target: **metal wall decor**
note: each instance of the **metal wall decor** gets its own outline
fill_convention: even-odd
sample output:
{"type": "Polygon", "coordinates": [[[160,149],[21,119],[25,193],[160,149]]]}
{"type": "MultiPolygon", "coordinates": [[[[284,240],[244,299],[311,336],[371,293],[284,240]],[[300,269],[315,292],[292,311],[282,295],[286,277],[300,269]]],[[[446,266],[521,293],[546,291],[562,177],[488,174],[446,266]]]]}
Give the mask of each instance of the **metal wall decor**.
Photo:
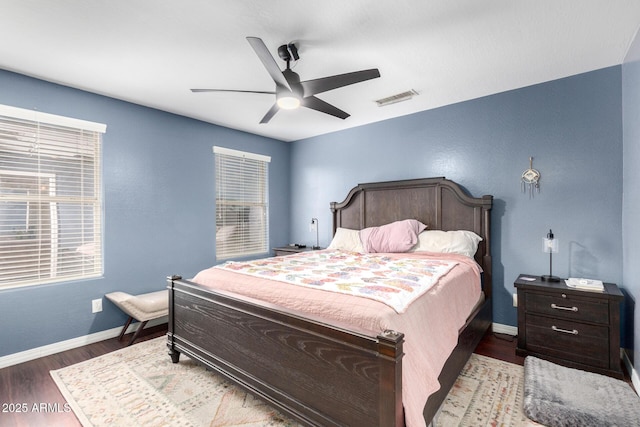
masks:
{"type": "Polygon", "coordinates": [[[530,199],[534,197],[534,193],[540,193],[540,187],[539,183],[541,176],[538,170],[534,169],[532,165],[533,157],[529,158],[530,163],[529,168],[522,173],[521,180],[521,189],[523,193],[528,191],[530,199]]]}

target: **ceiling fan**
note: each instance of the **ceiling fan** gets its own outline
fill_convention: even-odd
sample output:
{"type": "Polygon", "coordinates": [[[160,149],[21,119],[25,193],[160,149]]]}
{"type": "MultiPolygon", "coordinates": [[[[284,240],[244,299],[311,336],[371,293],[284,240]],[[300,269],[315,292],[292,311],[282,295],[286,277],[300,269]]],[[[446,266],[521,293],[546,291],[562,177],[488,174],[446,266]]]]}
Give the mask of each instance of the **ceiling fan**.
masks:
{"type": "Polygon", "coordinates": [[[276,96],[276,101],[259,123],[268,123],[279,109],[293,109],[301,106],[334,116],[341,119],[346,119],[349,114],[315,96],[317,94],[341,87],[380,77],[379,69],[370,69],[326,77],[312,80],[300,81],[299,75],[290,69],[290,62],[292,58],[297,61],[299,57],[295,44],[282,45],[278,49],[278,56],[286,62],[286,69],[282,72],[261,39],[256,37],[246,37],[249,43],[276,84],[275,91],[262,91],[215,89],[191,89],[192,92],[230,92],[271,94],[276,96]]]}

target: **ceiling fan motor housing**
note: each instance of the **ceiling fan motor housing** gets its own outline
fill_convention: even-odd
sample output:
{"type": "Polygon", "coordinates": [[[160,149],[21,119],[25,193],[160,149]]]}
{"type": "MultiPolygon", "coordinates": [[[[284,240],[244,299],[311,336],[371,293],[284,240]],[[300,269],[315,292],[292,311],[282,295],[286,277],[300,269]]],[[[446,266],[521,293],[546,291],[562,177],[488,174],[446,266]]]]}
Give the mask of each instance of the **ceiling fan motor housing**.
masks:
{"type": "Polygon", "coordinates": [[[298,93],[301,97],[303,94],[303,88],[300,82],[300,76],[289,68],[288,68],[281,72],[284,76],[292,91],[298,93]]]}

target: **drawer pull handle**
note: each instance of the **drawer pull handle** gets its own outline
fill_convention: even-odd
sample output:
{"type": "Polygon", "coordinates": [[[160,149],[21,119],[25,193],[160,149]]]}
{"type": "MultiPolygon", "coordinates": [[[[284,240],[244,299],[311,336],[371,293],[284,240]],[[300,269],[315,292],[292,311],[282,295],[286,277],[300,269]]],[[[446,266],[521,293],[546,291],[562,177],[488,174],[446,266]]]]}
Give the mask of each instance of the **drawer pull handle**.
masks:
{"type": "Polygon", "coordinates": [[[552,326],[552,330],[559,332],[576,335],[578,335],[578,331],[576,329],[570,330],[569,330],[558,328],[554,325],[552,326]]]}
{"type": "Polygon", "coordinates": [[[578,307],[574,306],[573,307],[569,307],[559,306],[554,303],[552,303],[551,306],[551,308],[561,310],[576,312],[578,312],[578,307]]]}

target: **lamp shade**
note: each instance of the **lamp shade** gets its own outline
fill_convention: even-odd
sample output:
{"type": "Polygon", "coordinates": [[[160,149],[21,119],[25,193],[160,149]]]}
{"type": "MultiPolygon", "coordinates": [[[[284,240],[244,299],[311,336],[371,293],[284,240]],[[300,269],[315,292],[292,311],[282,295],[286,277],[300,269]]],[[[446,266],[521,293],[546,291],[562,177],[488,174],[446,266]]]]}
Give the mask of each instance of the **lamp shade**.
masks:
{"type": "Polygon", "coordinates": [[[559,251],[559,240],[554,238],[550,238],[546,237],[547,238],[543,238],[543,252],[548,253],[558,253],[559,251]]]}

